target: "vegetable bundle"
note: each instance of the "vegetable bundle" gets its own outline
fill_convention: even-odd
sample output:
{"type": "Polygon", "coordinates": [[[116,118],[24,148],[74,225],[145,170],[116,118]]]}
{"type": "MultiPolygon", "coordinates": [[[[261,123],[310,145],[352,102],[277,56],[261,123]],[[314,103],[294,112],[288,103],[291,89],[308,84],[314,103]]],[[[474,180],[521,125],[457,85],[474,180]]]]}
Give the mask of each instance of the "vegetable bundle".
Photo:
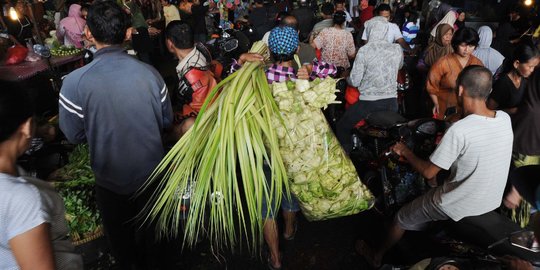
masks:
{"type": "MultiPolygon", "coordinates": [[[[288,190],[286,171],[280,155],[277,135],[271,124],[273,119],[280,115],[268,85],[262,63],[248,62],[242,68],[225,79],[212,89],[199,113],[193,126],[175,145],[157,167],[143,188],[149,188],[153,182],[159,182],[145,211],[147,221],[156,221],[158,233],[175,237],[180,231],[180,226],[184,224],[184,244],[192,247],[203,232],[208,235],[214,252],[218,252],[225,247],[234,248],[238,240],[239,232],[244,234],[250,242],[248,248],[253,251],[257,250],[262,237],[262,228],[265,217],[261,214],[264,200],[270,205],[280,202],[283,190],[288,190]],[[271,170],[271,180],[267,182],[263,169],[265,162],[271,170]],[[184,221],[185,209],[184,200],[190,198],[188,216],[184,221]]],[[[267,48],[263,43],[258,42],[253,45],[252,51],[265,55],[267,48]]]]}
{"type": "Polygon", "coordinates": [[[317,79],[311,83],[305,80],[297,80],[296,83],[290,81],[285,83],[272,83],[273,94],[282,114],[283,122],[275,120],[273,124],[280,140],[280,151],[286,166],[292,192],[297,196],[304,215],[310,220],[321,220],[354,214],[370,208],[373,203],[373,197],[369,190],[361,183],[354,166],[349,158],[345,154],[323,115],[321,108],[335,102],[335,79],[327,78],[323,80],[317,79]]]}
{"type": "Polygon", "coordinates": [[[88,145],[77,145],[73,151],[69,154],[69,163],[56,172],[56,176],[60,182],[55,182],[55,187],[60,196],[63,198],[66,211],[66,218],[70,232],[73,241],[78,241],[101,232],[101,220],[94,197],[95,178],[90,165],[90,158],[88,145]]]}

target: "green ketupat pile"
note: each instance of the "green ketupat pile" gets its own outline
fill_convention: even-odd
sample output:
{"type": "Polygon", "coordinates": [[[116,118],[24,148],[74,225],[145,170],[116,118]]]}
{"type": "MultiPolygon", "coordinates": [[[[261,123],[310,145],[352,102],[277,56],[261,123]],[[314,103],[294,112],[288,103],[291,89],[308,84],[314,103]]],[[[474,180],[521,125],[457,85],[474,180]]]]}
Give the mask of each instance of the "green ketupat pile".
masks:
{"type": "Polygon", "coordinates": [[[316,220],[321,220],[350,215],[370,208],[373,204],[373,197],[367,187],[362,184],[351,161],[344,152],[329,126],[321,110],[324,107],[335,102],[336,81],[330,77],[323,80],[317,79],[311,83],[306,80],[297,80],[296,82],[272,83],[272,92],[282,114],[283,122],[277,120],[273,121],[280,143],[280,151],[285,164],[290,182],[291,191],[297,196],[304,215],[311,221],[316,220]]]}

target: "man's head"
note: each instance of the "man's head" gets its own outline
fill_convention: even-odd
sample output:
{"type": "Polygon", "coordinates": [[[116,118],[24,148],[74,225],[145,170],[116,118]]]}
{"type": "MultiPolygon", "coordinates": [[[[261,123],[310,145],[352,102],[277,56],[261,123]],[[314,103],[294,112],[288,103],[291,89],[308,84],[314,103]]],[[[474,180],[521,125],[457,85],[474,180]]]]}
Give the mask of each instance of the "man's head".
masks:
{"type": "Polygon", "coordinates": [[[127,31],[130,25],[130,21],[127,15],[116,3],[109,1],[97,2],[95,4],[91,5],[88,11],[87,22],[87,27],[85,31],[86,36],[90,41],[94,41],[99,44],[110,45],[121,45],[128,35],[127,31]]]}
{"type": "Polygon", "coordinates": [[[391,16],[391,9],[389,5],[387,4],[381,4],[376,8],[376,12],[378,16],[380,16],[384,17],[388,20],[390,20],[391,16]]]}
{"type": "Polygon", "coordinates": [[[465,112],[470,111],[471,108],[467,108],[467,100],[472,101],[470,100],[482,101],[479,103],[483,104],[489,95],[491,91],[492,87],[492,74],[489,69],[482,66],[475,65],[471,65],[463,69],[459,75],[457,79],[457,85],[458,103],[463,106],[465,112]]]}
{"type": "Polygon", "coordinates": [[[298,31],[298,22],[295,16],[291,15],[288,15],[284,17],[280,23],[280,26],[287,26],[292,28],[298,31]]]}
{"type": "Polygon", "coordinates": [[[512,7],[509,12],[509,17],[510,21],[516,21],[516,20],[520,19],[521,15],[521,8],[517,5],[516,5],[512,7]]]}
{"type": "Polygon", "coordinates": [[[345,11],[345,5],[344,1],[340,0],[335,2],[335,11],[345,11]]]}
{"type": "Polygon", "coordinates": [[[278,26],[273,29],[270,34],[268,42],[268,45],[272,58],[279,62],[284,62],[292,60],[297,50],[299,45],[299,41],[298,32],[294,29],[288,26],[278,26]]]}
{"type": "Polygon", "coordinates": [[[334,5],[330,3],[326,2],[321,6],[321,12],[324,18],[326,19],[331,18],[334,12],[334,5]]]}
{"type": "Polygon", "coordinates": [[[172,53],[174,53],[175,49],[192,49],[194,46],[194,36],[193,31],[189,24],[184,21],[172,21],[166,26],[165,33],[166,43],[168,50],[172,53]]]}

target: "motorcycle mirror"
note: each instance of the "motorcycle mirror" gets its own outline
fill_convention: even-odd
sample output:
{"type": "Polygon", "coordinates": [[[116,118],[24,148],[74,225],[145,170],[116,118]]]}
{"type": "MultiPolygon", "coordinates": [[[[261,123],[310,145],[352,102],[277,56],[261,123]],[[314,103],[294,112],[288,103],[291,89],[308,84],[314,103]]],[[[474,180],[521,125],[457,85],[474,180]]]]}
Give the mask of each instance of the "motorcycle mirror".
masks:
{"type": "Polygon", "coordinates": [[[237,47],[238,49],[238,40],[236,39],[232,39],[227,41],[223,44],[223,49],[225,52],[229,52],[234,51],[237,47]]]}
{"type": "Polygon", "coordinates": [[[512,233],[509,238],[510,242],[513,246],[519,247],[536,253],[540,252],[540,246],[538,242],[537,242],[533,231],[520,231],[518,232],[512,233]]]}

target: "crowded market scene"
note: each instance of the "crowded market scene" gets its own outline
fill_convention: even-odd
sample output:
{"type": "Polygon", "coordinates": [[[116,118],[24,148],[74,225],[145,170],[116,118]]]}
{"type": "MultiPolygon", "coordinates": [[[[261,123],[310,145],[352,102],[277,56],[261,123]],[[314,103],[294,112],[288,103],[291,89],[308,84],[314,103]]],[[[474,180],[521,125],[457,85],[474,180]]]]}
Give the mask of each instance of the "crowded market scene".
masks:
{"type": "Polygon", "coordinates": [[[21,0],[0,0],[0,257],[0,269],[243,269],[411,269],[415,270],[474,269],[540,270],[540,66],[540,4],[533,0],[21,0]]]}

